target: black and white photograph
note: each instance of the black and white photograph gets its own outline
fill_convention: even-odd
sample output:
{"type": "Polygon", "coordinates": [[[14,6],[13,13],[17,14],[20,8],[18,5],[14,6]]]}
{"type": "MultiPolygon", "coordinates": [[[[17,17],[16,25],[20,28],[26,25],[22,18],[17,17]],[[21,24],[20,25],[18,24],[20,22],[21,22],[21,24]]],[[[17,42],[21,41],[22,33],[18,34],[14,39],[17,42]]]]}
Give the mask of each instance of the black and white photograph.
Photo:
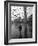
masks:
{"type": "Polygon", "coordinates": [[[4,43],[7,44],[16,44],[23,43],[21,44],[26,43],[37,43],[37,2],[32,2],[18,1],[5,1],[4,4],[4,15],[5,13],[4,18],[5,22],[4,20],[5,25],[4,38],[4,43]]]}

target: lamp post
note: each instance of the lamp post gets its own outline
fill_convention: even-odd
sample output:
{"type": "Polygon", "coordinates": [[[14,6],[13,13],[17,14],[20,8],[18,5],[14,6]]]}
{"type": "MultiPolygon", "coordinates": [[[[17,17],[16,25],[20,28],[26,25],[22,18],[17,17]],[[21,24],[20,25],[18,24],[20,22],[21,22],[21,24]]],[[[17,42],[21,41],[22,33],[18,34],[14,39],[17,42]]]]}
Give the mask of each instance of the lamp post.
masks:
{"type": "Polygon", "coordinates": [[[19,17],[19,19],[18,23],[20,24],[18,28],[19,28],[20,35],[19,38],[22,38],[21,31],[22,31],[22,27],[21,22],[22,24],[21,17],[19,17]]]}

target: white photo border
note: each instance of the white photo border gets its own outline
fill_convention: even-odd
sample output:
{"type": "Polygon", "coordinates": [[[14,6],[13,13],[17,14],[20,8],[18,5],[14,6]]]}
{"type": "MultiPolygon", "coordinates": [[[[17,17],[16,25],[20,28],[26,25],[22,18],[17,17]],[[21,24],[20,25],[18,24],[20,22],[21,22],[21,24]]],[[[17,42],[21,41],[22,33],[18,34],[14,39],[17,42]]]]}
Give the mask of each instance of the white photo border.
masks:
{"type": "MultiPolygon", "coordinates": [[[[4,15],[6,15],[6,25],[7,23],[6,27],[7,31],[5,32],[7,33],[5,37],[3,38],[6,38],[7,36],[7,39],[4,40],[5,45],[6,44],[12,44],[10,43],[14,44],[25,43],[37,43],[37,2],[23,2],[24,4],[27,3],[25,4],[30,4],[34,5],[34,8],[35,12],[33,14],[33,20],[32,18],[33,22],[33,26],[32,24],[33,28],[32,26],[33,30],[32,28],[33,32],[33,38],[31,38],[25,39],[27,38],[21,39],[10,39],[12,40],[8,41],[8,33],[9,29],[8,23],[9,24],[7,20],[10,19],[9,18],[10,12],[9,13],[10,9],[9,6],[10,8],[10,4],[14,4],[17,3],[17,4],[23,4],[22,3],[22,1],[17,1],[15,2],[14,0],[14,3],[13,2],[13,1],[6,1],[5,2],[4,6],[5,4],[7,8],[6,8],[8,12],[5,13],[8,13],[4,15]],[[20,3],[18,3],[18,2],[21,2],[20,3]],[[35,16],[34,17],[34,15],[35,15],[35,16]],[[7,26],[8,26],[8,27],[7,28],[7,26]],[[30,42],[30,40],[31,40],[31,41],[30,42]],[[5,42],[6,42],[7,43],[5,43],[5,42]],[[8,18],[8,19],[7,19],[7,18],[8,18]]],[[[5,17],[4,16],[4,18],[5,18],[5,17]]]]}

